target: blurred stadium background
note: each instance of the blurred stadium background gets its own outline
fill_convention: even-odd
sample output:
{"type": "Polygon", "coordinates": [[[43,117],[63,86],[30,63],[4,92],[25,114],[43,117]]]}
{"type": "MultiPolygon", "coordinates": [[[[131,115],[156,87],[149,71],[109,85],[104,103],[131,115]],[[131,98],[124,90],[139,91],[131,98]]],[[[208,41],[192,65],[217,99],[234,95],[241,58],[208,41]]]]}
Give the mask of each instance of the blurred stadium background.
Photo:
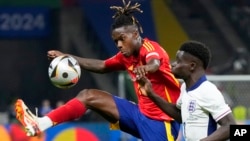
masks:
{"type": "MultiPolygon", "coordinates": [[[[103,59],[111,56],[117,52],[116,48],[110,36],[110,26],[112,22],[112,18],[113,11],[109,9],[110,6],[120,4],[122,0],[0,0],[0,62],[1,66],[0,73],[1,82],[0,89],[0,141],[76,141],[80,140],[97,141],[131,141],[136,139],[128,135],[118,131],[110,131],[108,123],[101,117],[90,111],[82,118],[74,122],[64,124],[49,130],[42,136],[38,138],[29,138],[25,137],[23,130],[16,121],[13,111],[13,103],[17,98],[21,98],[30,106],[32,111],[36,106],[41,108],[45,100],[50,101],[46,104],[52,109],[56,107],[58,102],[65,102],[69,99],[74,97],[79,91],[85,88],[96,88],[106,90],[114,94],[136,101],[133,91],[126,73],[118,72],[104,75],[96,74],[84,71],[79,83],[73,88],[66,90],[62,90],[55,87],[51,84],[48,78],[48,66],[50,62],[47,59],[46,54],[47,50],[56,49],[84,57],[98,58],[103,59]]],[[[248,119],[250,119],[249,86],[250,82],[249,71],[250,73],[250,60],[249,56],[250,44],[250,0],[204,0],[130,0],[133,2],[139,2],[144,13],[137,16],[144,30],[143,36],[148,37],[159,42],[166,50],[169,54],[172,61],[179,46],[183,41],[190,39],[202,41],[211,48],[213,57],[207,73],[211,76],[211,80],[215,82],[224,94],[226,100],[234,110],[234,114],[238,121],[243,124],[248,124],[248,119]]]]}

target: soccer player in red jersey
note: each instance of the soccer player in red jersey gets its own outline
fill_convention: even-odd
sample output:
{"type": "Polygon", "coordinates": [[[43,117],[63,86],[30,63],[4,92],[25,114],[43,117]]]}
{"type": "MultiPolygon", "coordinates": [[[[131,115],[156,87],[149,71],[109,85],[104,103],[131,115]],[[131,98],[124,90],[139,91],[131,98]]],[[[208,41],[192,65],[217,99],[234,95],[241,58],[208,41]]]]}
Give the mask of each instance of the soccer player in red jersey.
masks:
{"type": "MultiPolygon", "coordinates": [[[[179,123],[169,116],[164,113],[159,107],[146,96],[143,95],[139,85],[136,80],[146,75],[152,83],[154,89],[160,97],[171,103],[176,103],[180,93],[180,85],[178,81],[171,72],[169,56],[159,44],[147,38],[142,38],[140,34],[141,27],[138,21],[133,15],[134,12],[142,12],[139,8],[140,4],[137,3],[131,7],[130,2],[127,3],[123,0],[124,7],[113,6],[111,8],[117,11],[114,16],[114,22],[111,28],[112,39],[113,39],[119,51],[117,54],[110,58],[103,60],[83,58],[72,55],[70,55],[77,59],[82,69],[98,73],[106,73],[114,71],[126,70],[129,74],[133,81],[134,89],[138,98],[138,104],[134,103],[122,98],[113,95],[107,92],[95,89],[87,89],[80,91],[76,97],[70,100],[62,106],[52,111],[43,117],[37,117],[33,115],[21,99],[17,100],[16,105],[17,118],[23,125],[26,129],[29,136],[34,136],[51,127],[64,122],[76,119],[84,115],[84,114],[88,108],[98,113],[111,123],[111,128],[119,129],[145,141],[173,141],[177,138],[179,130],[179,123]]],[[[52,50],[47,52],[50,60],[65,53],[56,50],[52,50]]]]}

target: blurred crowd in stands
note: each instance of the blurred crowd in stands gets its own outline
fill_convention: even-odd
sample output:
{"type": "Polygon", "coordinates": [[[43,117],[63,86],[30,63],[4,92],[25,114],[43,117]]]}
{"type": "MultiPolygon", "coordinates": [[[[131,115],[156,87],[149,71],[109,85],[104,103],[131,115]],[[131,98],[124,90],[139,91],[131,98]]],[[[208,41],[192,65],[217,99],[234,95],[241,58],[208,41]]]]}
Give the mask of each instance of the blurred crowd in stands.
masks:
{"type": "Polygon", "coordinates": [[[250,41],[249,43],[250,35],[250,1],[248,0],[213,0],[216,5],[227,18],[232,25],[236,30],[241,39],[246,43],[247,47],[245,48],[241,48],[234,53],[235,54],[230,61],[229,59],[227,63],[219,67],[213,68],[212,68],[214,73],[219,74],[249,74],[250,70],[250,59],[249,55],[250,41]]]}

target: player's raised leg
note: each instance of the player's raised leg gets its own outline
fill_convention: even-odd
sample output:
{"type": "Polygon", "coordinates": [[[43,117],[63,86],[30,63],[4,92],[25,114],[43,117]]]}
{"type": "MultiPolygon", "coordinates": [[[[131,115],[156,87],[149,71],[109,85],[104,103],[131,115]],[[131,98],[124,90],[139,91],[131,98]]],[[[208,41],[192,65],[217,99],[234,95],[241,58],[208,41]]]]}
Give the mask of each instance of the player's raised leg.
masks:
{"type": "Polygon", "coordinates": [[[28,136],[35,136],[49,128],[55,125],[65,122],[74,120],[80,118],[85,113],[87,109],[91,109],[95,111],[101,115],[110,122],[113,123],[117,122],[119,118],[118,110],[111,94],[108,93],[100,90],[92,89],[88,89],[81,91],[76,97],[70,100],[62,106],[59,107],[55,109],[43,117],[38,117],[31,113],[31,112],[27,107],[21,99],[17,100],[16,105],[16,116],[17,118],[22,124],[25,128],[28,136]]]}

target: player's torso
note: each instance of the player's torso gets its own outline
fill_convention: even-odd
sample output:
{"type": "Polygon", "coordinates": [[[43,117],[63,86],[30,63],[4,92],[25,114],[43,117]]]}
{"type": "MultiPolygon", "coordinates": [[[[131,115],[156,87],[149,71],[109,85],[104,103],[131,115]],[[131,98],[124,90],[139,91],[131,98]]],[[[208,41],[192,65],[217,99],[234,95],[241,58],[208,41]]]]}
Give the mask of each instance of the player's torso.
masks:
{"type": "MultiPolygon", "coordinates": [[[[155,52],[159,53],[160,57],[161,64],[159,68],[156,72],[152,73],[149,73],[146,75],[147,77],[153,85],[153,88],[157,94],[162,95],[160,96],[165,97],[165,92],[166,86],[169,80],[168,76],[173,75],[169,72],[171,72],[171,70],[169,62],[168,55],[158,47],[156,45],[155,50],[155,52]]],[[[133,72],[134,68],[138,67],[139,66],[146,65],[146,57],[148,53],[148,51],[144,48],[142,47],[140,50],[140,55],[136,57],[134,56],[128,57],[124,57],[122,63],[124,64],[131,79],[131,80],[135,80],[136,76],[137,75],[133,72]]],[[[133,84],[136,89],[135,88],[136,93],[139,97],[140,98],[145,99],[142,97],[140,97],[141,95],[140,91],[138,91],[139,85],[136,81],[133,81],[133,84]]],[[[147,96],[146,99],[148,99],[147,96]]]]}
{"type": "MultiPolygon", "coordinates": [[[[179,95],[179,85],[177,81],[174,77],[170,72],[171,68],[170,67],[168,55],[166,53],[162,48],[155,46],[155,51],[160,55],[160,59],[161,63],[159,70],[153,73],[149,73],[147,74],[147,78],[151,81],[154,91],[163,98],[167,100],[168,101],[175,103],[179,95]],[[172,89],[169,88],[170,85],[172,85],[172,89]]],[[[135,87],[135,92],[138,98],[138,102],[139,106],[143,113],[152,118],[169,120],[169,117],[164,114],[158,107],[155,103],[154,103],[147,97],[142,95],[140,91],[139,90],[139,85],[137,82],[133,81],[134,89],[135,87]]],[[[147,48],[141,48],[140,53],[140,55],[136,57],[132,56],[127,58],[123,57],[123,64],[126,66],[128,74],[130,75],[131,79],[133,79],[137,76],[133,73],[134,68],[138,66],[145,65],[146,65],[146,57],[148,53],[148,52],[147,48]]]]}
{"type": "Polygon", "coordinates": [[[181,111],[182,111],[183,122],[185,122],[189,124],[207,124],[209,118],[207,113],[205,112],[201,106],[200,107],[202,101],[199,101],[199,95],[194,92],[190,91],[192,92],[185,93],[183,94],[182,99],[181,111]]]}
{"type": "MultiPolygon", "coordinates": [[[[188,91],[188,92],[184,90],[180,91],[182,92],[182,103],[181,108],[182,114],[182,118],[184,129],[184,135],[187,139],[188,140],[198,140],[207,136],[208,136],[209,132],[213,132],[217,129],[217,125],[215,121],[209,113],[208,115],[208,111],[205,111],[203,107],[205,101],[206,102],[210,102],[205,100],[204,100],[202,96],[204,89],[203,90],[195,89],[197,90],[188,91]]],[[[206,90],[204,91],[210,91],[208,90],[210,89],[206,90]]]]}

